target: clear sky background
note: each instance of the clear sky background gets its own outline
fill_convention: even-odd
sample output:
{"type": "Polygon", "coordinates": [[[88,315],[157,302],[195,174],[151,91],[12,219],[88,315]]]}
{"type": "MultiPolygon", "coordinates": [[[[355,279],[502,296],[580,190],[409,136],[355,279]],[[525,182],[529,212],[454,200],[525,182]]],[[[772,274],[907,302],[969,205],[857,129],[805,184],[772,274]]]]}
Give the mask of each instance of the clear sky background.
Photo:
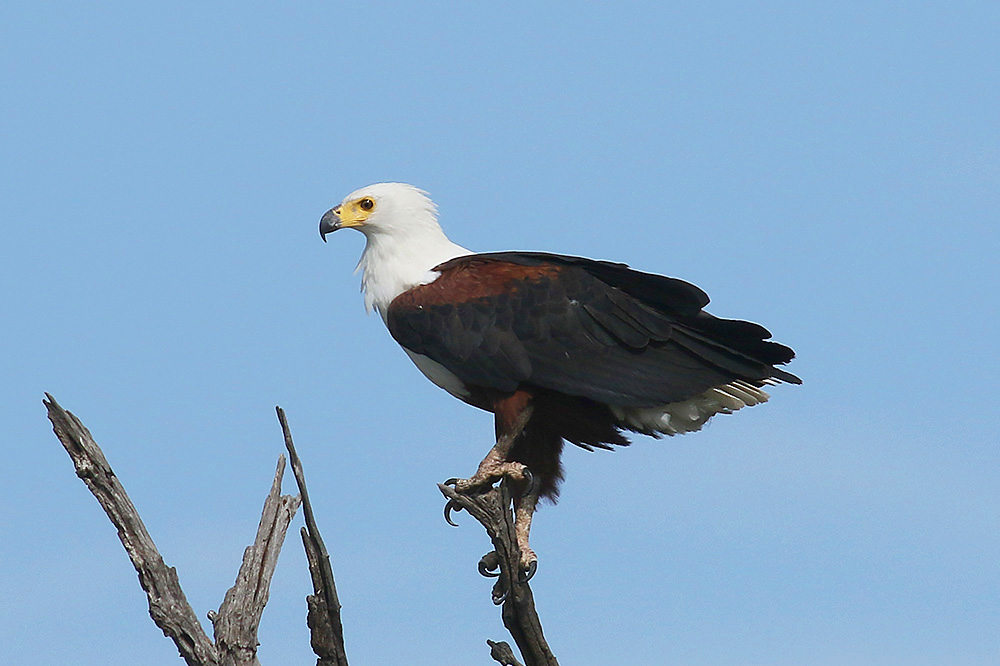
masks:
{"type": "MultiPolygon", "coordinates": [[[[167,3],[5,3],[0,12],[0,344],[0,423],[5,471],[0,490],[0,664],[178,664],[176,650],[147,617],[146,599],[115,533],[51,432],[41,401],[46,390],[90,426],[201,617],[218,607],[254,531],[282,442],[273,407],[287,410],[335,568],[352,664],[487,664],[486,638],[507,638],[475,562],[489,547],[484,531],[465,515],[458,530],[445,525],[436,481],[471,473],[492,442],[491,417],[451,398],[421,377],[375,317],[365,317],[353,269],[364,239],[346,230],[320,243],[318,217],[350,191],[373,182],[400,179],[430,191],[452,240],[476,250],[533,249],[611,259],[693,281],[710,293],[714,314],[758,320],[798,351],[803,387],[777,386],[769,404],[715,420],[702,433],[658,441],[642,437],[616,453],[567,450],[563,501],[537,515],[532,540],[541,562],[533,587],[549,643],[563,664],[971,665],[1000,663],[1000,470],[997,331],[1000,327],[1000,5],[993,3],[521,3],[167,3]]],[[[260,632],[262,664],[311,664],[303,597],[311,590],[300,542],[293,531],[281,557],[260,632]]]]}

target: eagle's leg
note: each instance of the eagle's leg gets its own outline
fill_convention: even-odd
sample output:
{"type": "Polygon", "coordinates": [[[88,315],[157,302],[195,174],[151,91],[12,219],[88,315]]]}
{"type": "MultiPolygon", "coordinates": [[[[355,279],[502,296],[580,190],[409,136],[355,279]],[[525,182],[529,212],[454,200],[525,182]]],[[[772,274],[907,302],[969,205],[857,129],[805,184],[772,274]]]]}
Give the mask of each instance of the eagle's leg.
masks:
{"type": "Polygon", "coordinates": [[[530,579],[533,575],[537,566],[537,557],[529,544],[529,537],[532,520],[539,496],[539,485],[531,481],[528,485],[528,490],[523,494],[517,496],[513,499],[514,504],[515,532],[518,548],[520,552],[520,564],[526,580],[530,579]]]}
{"type": "Polygon", "coordinates": [[[466,493],[488,486],[501,479],[509,479],[516,482],[523,482],[530,487],[530,474],[526,465],[509,459],[509,453],[515,441],[525,428],[532,414],[532,408],[528,401],[529,397],[527,393],[518,390],[511,397],[495,402],[494,411],[497,416],[497,441],[481,462],[475,474],[467,479],[452,478],[444,483],[454,486],[456,491],[466,493]]]}
{"type": "Polygon", "coordinates": [[[529,477],[526,466],[521,463],[506,460],[506,455],[509,450],[514,438],[504,437],[495,445],[481,462],[475,474],[467,479],[449,479],[446,483],[454,486],[456,491],[466,493],[486,487],[501,479],[511,479],[517,481],[526,481],[529,477]]]}
{"type": "MultiPolygon", "coordinates": [[[[529,545],[529,536],[532,518],[539,498],[539,488],[538,479],[532,475],[527,465],[510,459],[510,452],[517,439],[521,436],[533,413],[530,394],[525,391],[518,391],[511,395],[496,401],[493,406],[496,417],[497,442],[482,461],[474,475],[467,479],[449,479],[446,484],[453,485],[457,492],[467,493],[491,486],[495,481],[503,479],[510,485],[514,505],[515,533],[521,556],[521,567],[526,579],[530,579],[537,566],[537,557],[529,545]]],[[[449,513],[450,502],[446,509],[446,520],[449,513]]]]}

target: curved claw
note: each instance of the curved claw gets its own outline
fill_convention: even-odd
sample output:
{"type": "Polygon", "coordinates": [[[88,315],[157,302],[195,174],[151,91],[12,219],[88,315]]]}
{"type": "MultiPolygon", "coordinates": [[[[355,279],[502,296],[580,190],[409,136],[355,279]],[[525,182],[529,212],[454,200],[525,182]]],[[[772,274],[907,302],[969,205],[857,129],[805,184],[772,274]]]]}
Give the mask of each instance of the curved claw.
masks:
{"type": "MultiPolygon", "coordinates": [[[[492,593],[492,601],[495,605],[499,606],[503,604],[507,597],[507,590],[503,589],[498,590],[496,586],[492,593]]],[[[499,580],[497,585],[500,585],[499,580]]]]}
{"type": "Polygon", "coordinates": [[[500,576],[499,567],[500,565],[499,556],[496,551],[491,551],[482,557],[478,564],[478,569],[480,574],[485,577],[493,577],[495,578],[500,576]]]}
{"type": "Polygon", "coordinates": [[[451,519],[451,511],[462,511],[462,506],[452,499],[447,502],[444,508],[444,518],[448,524],[454,527],[458,527],[460,526],[451,519]]]}
{"type": "Polygon", "coordinates": [[[461,479],[460,479],[453,477],[444,481],[443,484],[444,485],[456,486],[461,479]]]}
{"type": "Polygon", "coordinates": [[[537,560],[532,560],[528,565],[527,569],[521,571],[521,575],[520,582],[526,583],[532,579],[535,574],[537,570],[537,560]]]}
{"type": "Polygon", "coordinates": [[[537,497],[539,492],[541,483],[539,477],[531,472],[526,466],[522,472],[525,476],[526,484],[523,496],[527,497],[529,496],[533,496],[537,497]]]}

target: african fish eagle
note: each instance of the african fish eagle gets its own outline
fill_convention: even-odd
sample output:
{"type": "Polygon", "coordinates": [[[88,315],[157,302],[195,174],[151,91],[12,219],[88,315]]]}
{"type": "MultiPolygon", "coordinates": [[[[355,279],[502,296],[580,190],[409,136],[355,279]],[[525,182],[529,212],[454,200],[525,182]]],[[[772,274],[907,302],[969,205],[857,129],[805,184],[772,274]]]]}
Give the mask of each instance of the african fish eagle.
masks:
{"type": "Polygon", "coordinates": [[[698,431],[714,414],[733,412],[768,400],[764,384],[801,383],[801,379],[777,367],[795,356],[791,348],[769,341],[770,332],[756,323],[716,318],[703,310],[710,298],[698,287],[677,279],[636,271],[623,264],[540,252],[475,253],[448,240],[438,223],[436,206],[424,191],[403,183],[381,183],[358,189],[321,217],[320,236],[346,227],[363,232],[367,241],[358,265],[367,310],[376,309],[393,337],[427,378],[459,399],[494,414],[497,443],[470,479],[451,480],[459,492],[468,492],[504,478],[519,488],[515,502],[515,521],[523,568],[533,571],[537,559],[527,543],[531,519],[538,497],[555,499],[563,476],[560,458],[564,440],[589,450],[629,444],[623,430],[658,436],[698,431]]]}

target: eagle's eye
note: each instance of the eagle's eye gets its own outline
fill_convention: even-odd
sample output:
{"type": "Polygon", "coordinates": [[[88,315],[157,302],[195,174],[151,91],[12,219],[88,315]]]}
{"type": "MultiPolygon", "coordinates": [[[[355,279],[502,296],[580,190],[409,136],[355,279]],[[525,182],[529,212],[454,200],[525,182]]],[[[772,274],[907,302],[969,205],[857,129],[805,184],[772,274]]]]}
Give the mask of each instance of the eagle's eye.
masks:
{"type": "Polygon", "coordinates": [[[360,208],[366,211],[370,211],[374,208],[375,204],[372,198],[363,198],[359,203],[360,208]]]}

